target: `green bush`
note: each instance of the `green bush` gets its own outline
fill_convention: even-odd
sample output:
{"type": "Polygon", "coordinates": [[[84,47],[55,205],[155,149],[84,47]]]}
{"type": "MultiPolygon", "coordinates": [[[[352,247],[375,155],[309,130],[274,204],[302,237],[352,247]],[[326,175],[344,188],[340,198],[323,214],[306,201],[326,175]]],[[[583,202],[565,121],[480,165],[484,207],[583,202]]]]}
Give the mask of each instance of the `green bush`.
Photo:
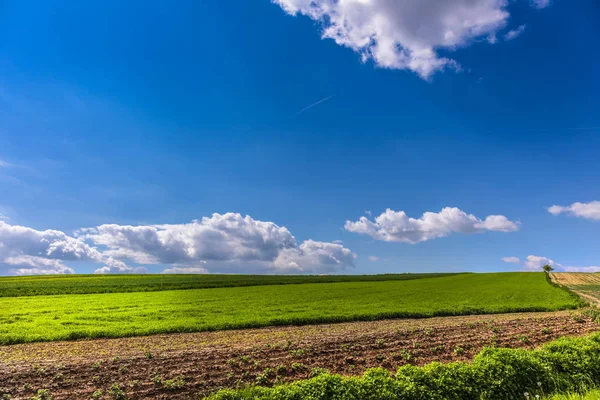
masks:
{"type": "Polygon", "coordinates": [[[257,386],[238,390],[225,390],[210,396],[209,400],[246,400],[250,399],[265,400],[475,400],[520,399],[540,397],[555,393],[581,392],[600,383],[600,332],[589,336],[578,338],[562,338],[537,350],[487,348],[479,353],[471,363],[459,362],[445,364],[433,363],[423,367],[407,365],[400,367],[395,375],[382,368],[370,369],[361,377],[344,377],[324,372],[311,379],[269,388],[257,386]]]}

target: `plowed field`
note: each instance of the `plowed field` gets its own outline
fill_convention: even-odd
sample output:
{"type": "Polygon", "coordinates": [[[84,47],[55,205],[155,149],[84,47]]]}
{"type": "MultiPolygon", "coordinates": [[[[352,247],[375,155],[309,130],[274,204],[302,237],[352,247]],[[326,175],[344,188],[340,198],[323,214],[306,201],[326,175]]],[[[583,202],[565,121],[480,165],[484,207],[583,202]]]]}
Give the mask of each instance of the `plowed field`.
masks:
{"type": "Polygon", "coordinates": [[[576,310],[545,313],[509,314],[435,318],[412,320],[389,320],[294,327],[279,327],[233,331],[210,332],[68,342],[36,343],[0,347],[0,395],[9,394],[15,399],[28,399],[39,389],[48,389],[55,399],[89,399],[95,391],[101,390],[107,399],[110,385],[117,383],[130,399],[179,399],[198,398],[225,387],[229,388],[252,383],[270,384],[309,377],[316,367],[347,375],[361,374],[368,367],[382,366],[391,370],[406,363],[421,365],[434,361],[444,362],[468,359],[485,346],[534,347],[563,335],[581,335],[597,330],[597,325],[576,310]]]}

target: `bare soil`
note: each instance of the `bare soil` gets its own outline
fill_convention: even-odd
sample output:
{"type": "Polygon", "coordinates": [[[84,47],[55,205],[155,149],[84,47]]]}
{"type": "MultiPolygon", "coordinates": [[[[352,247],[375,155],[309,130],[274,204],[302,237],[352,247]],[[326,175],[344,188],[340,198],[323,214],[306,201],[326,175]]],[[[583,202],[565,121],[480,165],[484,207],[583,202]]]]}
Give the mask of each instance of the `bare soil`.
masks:
{"type": "Polygon", "coordinates": [[[449,317],[412,320],[391,320],[292,327],[280,327],[246,330],[148,336],[127,338],[27,344],[0,347],[0,395],[9,394],[15,399],[29,399],[40,389],[49,389],[54,399],[91,399],[93,391],[102,390],[104,398],[108,399],[110,386],[118,383],[129,399],[197,399],[223,388],[232,388],[255,383],[268,385],[311,377],[313,368],[324,368],[343,375],[358,375],[368,368],[380,366],[392,370],[403,364],[423,365],[435,361],[446,362],[470,359],[485,346],[533,348],[563,335],[582,335],[595,331],[599,328],[580,312],[564,311],[558,312],[449,317]],[[179,381],[166,382],[178,377],[179,381]]]}

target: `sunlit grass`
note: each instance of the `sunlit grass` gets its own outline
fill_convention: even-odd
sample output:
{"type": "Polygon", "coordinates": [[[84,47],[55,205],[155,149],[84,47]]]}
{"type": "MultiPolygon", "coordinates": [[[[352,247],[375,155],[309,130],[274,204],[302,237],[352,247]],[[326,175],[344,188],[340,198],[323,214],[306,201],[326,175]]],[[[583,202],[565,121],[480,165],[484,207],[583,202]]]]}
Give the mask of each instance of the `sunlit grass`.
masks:
{"type": "Polygon", "coordinates": [[[151,292],[17,297],[0,298],[0,344],[25,342],[100,337],[117,337],[172,332],[187,332],[291,324],[301,324],[379,319],[393,317],[429,317],[434,316],[527,311],[548,311],[577,308],[579,301],[561,289],[549,285],[542,273],[505,273],[501,274],[468,274],[428,279],[374,282],[354,282],[179,290],[151,292]]]}
{"type": "Polygon", "coordinates": [[[583,394],[571,394],[555,395],[547,398],[547,400],[600,400],[600,390],[593,390],[583,394]]]}
{"type": "Polygon", "coordinates": [[[315,283],[403,280],[408,280],[456,275],[451,273],[432,273],[430,274],[392,274],[370,275],[331,275],[321,276],[293,275],[221,275],[217,274],[183,275],[68,275],[11,277],[0,277],[0,297],[71,294],[114,293],[192,289],[247,286],[292,284],[315,283]]]}

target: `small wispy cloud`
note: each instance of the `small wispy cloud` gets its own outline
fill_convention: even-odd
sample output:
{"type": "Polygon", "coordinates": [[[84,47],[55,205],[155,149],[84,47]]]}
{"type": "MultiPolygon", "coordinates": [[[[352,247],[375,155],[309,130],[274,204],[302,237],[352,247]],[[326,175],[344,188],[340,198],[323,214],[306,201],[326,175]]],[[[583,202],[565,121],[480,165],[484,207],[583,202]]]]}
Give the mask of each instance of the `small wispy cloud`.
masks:
{"type": "Polygon", "coordinates": [[[374,262],[375,262],[379,261],[379,257],[375,256],[370,256],[368,257],[369,261],[374,262]]]}
{"type": "Polygon", "coordinates": [[[326,97],[305,107],[299,111],[289,117],[291,118],[299,115],[314,107],[327,101],[334,97],[334,95],[333,95],[326,97]]]}
{"type": "Polygon", "coordinates": [[[534,8],[541,9],[548,7],[550,4],[550,0],[531,0],[531,4],[534,8]]]}
{"type": "Polygon", "coordinates": [[[504,37],[505,40],[509,41],[515,39],[523,34],[526,28],[526,25],[522,25],[517,28],[509,31],[504,37]]]}
{"type": "Polygon", "coordinates": [[[529,255],[522,261],[517,257],[505,257],[501,260],[505,262],[518,265],[522,265],[524,271],[541,271],[544,265],[549,265],[558,271],[569,272],[584,272],[593,273],[600,272],[600,266],[571,266],[560,264],[549,258],[543,256],[529,255]]]}
{"type": "Polygon", "coordinates": [[[10,166],[11,164],[7,163],[9,162],[3,161],[1,158],[0,161],[0,168],[6,168],[10,166]]]}

